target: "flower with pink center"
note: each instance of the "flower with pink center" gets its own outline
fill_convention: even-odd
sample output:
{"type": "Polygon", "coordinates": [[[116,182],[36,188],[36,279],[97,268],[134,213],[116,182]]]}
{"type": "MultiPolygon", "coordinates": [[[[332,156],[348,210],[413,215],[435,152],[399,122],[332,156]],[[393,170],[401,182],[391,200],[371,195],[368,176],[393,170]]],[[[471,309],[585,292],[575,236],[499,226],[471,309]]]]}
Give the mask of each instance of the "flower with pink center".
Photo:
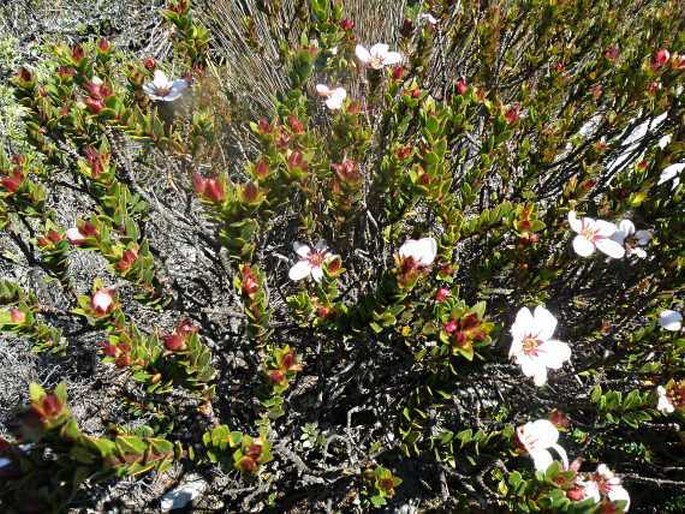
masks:
{"type": "Polygon", "coordinates": [[[425,267],[431,265],[437,256],[437,243],[435,239],[431,237],[427,237],[416,240],[410,238],[400,247],[399,252],[400,257],[404,259],[411,258],[419,266],[425,267]]]}
{"type": "Polygon", "coordinates": [[[626,251],[626,256],[635,255],[639,258],[646,258],[647,254],[642,247],[647,246],[652,237],[652,232],[645,230],[637,230],[633,222],[629,220],[623,220],[618,224],[618,229],[612,237],[612,239],[623,245],[626,251]]]}
{"type": "Polygon", "coordinates": [[[345,89],[341,87],[331,88],[324,84],[316,84],[316,90],[317,94],[324,99],[325,104],[329,110],[337,110],[341,109],[343,103],[347,96],[347,93],[345,89]]]}
{"type": "Polygon", "coordinates": [[[77,227],[73,227],[66,230],[65,234],[68,241],[73,245],[78,246],[82,244],[86,241],[86,237],[77,227]]]}
{"type": "Polygon", "coordinates": [[[91,298],[90,305],[95,314],[99,316],[103,316],[110,313],[114,307],[114,299],[113,295],[109,289],[100,289],[93,294],[91,298]]]}
{"type": "Polygon", "coordinates": [[[188,83],[185,79],[170,80],[162,70],[155,70],[154,74],[153,81],[144,85],[143,90],[148,97],[152,100],[157,101],[172,102],[180,98],[183,92],[188,87],[188,83]]]}
{"type": "Polygon", "coordinates": [[[547,380],[547,369],[560,369],[564,362],[569,360],[571,356],[571,350],[568,344],[552,338],[557,324],[556,318],[543,306],[537,306],[533,314],[526,306],[519,310],[511,329],[513,339],[509,354],[516,364],[520,365],[523,373],[527,377],[533,377],[535,385],[539,387],[545,384],[547,380]]]}
{"type": "Polygon", "coordinates": [[[321,282],[324,275],[323,265],[337,257],[328,251],[327,247],[321,242],[317,243],[314,249],[307,245],[296,242],[293,245],[295,253],[299,256],[300,260],[290,268],[289,274],[289,278],[294,281],[298,281],[306,278],[310,276],[317,282],[321,282]]]}
{"type": "Polygon", "coordinates": [[[403,59],[402,55],[398,52],[389,51],[389,45],[381,43],[377,43],[367,50],[363,45],[356,45],[355,53],[359,61],[364,65],[376,70],[380,70],[384,67],[399,64],[403,59]]]}
{"type": "Polygon", "coordinates": [[[559,432],[552,422],[545,419],[541,419],[533,422],[529,422],[524,425],[517,427],[516,433],[518,440],[529,455],[533,460],[536,471],[546,471],[549,466],[553,463],[554,459],[552,453],[548,450],[553,449],[561,459],[564,469],[568,469],[569,465],[567,453],[557,442],[559,437],[559,432]]]}
{"type": "Polygon", "coordinates": [[[596,472],[591,475],[590,480],[581,482],[581,486],[583,489],[585,498],[593,498],[596,503],[600,502],[602,497],[606,497],[610,502],[615,503],[621,501],[626,503],[623,508],[624,512],[628,511],[630,504],[630,496],[626,489],[622,486],[620,478],[616,476],[605,464],[600,464],[597,468],[596,472]]]}
{"type": "Polygon", "coordinates": [[[626,254],[624,246],[613,239],[612,238],[619,228],[615,224],[602,220],[598,220],[588,217],[578,218],[574,210],[568,213],[568,220],[572,230],[578,234],[573,240],[573,247],[575,252],[582,257],[587,257],[593,254],[596,249],[613,258],[620,259],[626,254]]]}

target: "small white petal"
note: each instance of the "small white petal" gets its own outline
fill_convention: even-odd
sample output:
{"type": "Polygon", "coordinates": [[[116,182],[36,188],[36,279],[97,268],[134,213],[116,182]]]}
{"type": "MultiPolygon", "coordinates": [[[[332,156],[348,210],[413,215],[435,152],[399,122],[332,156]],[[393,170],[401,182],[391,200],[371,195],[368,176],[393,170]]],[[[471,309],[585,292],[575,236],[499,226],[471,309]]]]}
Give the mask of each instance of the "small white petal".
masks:
{"type": "Polygon", "coordinates": [[[569,345],[564,342],[550,339],[539,346],[539,359],[547,368],[554,369],[560,369],[565,362],[571,359],[571,350],[569,345]]]}
{"type": "Polygon", "coordinates": [[[661,312],[659,316],[659,323],[661,326],[663,328],[670,331],[681,331],[682,325],[683,315],[679,312],[672,310],[667,309],[661,312]]]}
{"type": "Polygon", "coordinates": [[[651,232],[647,230],[640,230],[635,233],[635,237],[639,245],[643,246],[647,245],[652,238],[653,236],[651,232]]]}
{"type": "Polygon", "coordinates": [[[583,228],[583,224],[581,220],[577,216],[576,212],[572,210],[568,212],[567,218],[572,230],[575,232],[580,233],[583,228]]]}
{"type": "Polygon", "coordinates": [[[530,456],[533,460],[536,471],[540,471],[545,472],[554,460],[550,452],[546,450],[540,450],[530,454],[530,456]]]}
{"type": "Polygon", "coordinates": [[[312,270],[312,268],[309,262],[305,260],[301,260],[291,267],[289,271],[289,276],[290,280],[297,281],[301,280],[309,276],[312,270]]]}
{"type": "Polygon", "coordinates": [[[619,229],[614,223],[608,222],[604,220],[596,220],[594,227],[597,231],[597,235],[605,237],[610,237],[619,229]]]}
{"type": "Polygon", "coordinates": [[[627,490],[623,486],[619,485],[615,485],[610,488],[608,495],[609,498],[612,502],[625,501],[626,503],[624,510],[626,513],[628,511],[630,504],[630,496],[627,490]]]}
{"type": "Polygon", "coordinates": [[[154,87],[158,89],[166,89],[171,86],[170,82],[168,78],[164,72],[160,70],[155,70],[154,74],[153,83],[154,87]]]}
{"type": "Polygon", "coordinates": [[[625,250],[624,246],[613,240],[608,238],[601,238],[595,241],[595,245],[597,248],[599,250],[610,257],[617,259],[623,258],[625,255],[625,250]]]}
{"type": "Polygon", "coordinates": [[[327,86],[323,84],[317,84],[315,88],[318,95],[325,97],[329,97],[332,93],[331,89],[327,86]]]}
{"type": "Polygon", "coordinates": [[[312,251],[310,247],[308,245],[299,243],[300,242],[294,242],[293,245],[293,249],[298,256],[303,259],[305,259],[310,255],[312,251]]]}
{"type": "Polygon", "coordinates": [[[377,58],[384,59],[387,54],[389,49],[389,45],[382,43],[377,43],[371,47],[369,51],[372,56],[377,58]]]}
{"type": "Polygon", "coordinates": [[[553,335],[557,325],[557,319],[543,306],[539,305],[535,309],[533,317],[534,317],[534,322],[538,338],[544,341],[551,338],[553,335]]]}
{"type": "Polygon", "coordinates": [[[659,180],[658,185],[662,184],[677,177],[685,168],[685,162],[673,164],[667,167],[661,172],[659,180]]]}
{"type": "Polygon", "coordinates": [[[625,220],[621,221],[618,226],[618,230],[617,233],[620,233],[624,239],[634,234],[636,230],[635,226],[631,220],[625,220]]]}
{"type": "Polygon", "coordinates": [[[355,54],[359,61],[367,66],[371,61],[371,55],[367,49],[361,45],[357,45],[355,49],[355,54]]]}
{"type": "Polygon", "coordinates": [[[398,52],[387,52],[383,60],[383,64],[386,65],[394,65],[399,63],[402,62],[403,58],[402,54],[398,52]]]}
{"type": "Polygon", "coordinates": [[[582,235],[579,235],[574,238],[573,243],[573,248],[577,255],[584,257],[587,257],[593,254],[595,250],[595,245],[582,235]]]}
{"type": "Polygon", "coordinates": [[[312,266],[311,269],[311,274],[313,279],[317,282],[321,282],[322,279],[324,275],[323,270],[320,266],[312,266]]]}

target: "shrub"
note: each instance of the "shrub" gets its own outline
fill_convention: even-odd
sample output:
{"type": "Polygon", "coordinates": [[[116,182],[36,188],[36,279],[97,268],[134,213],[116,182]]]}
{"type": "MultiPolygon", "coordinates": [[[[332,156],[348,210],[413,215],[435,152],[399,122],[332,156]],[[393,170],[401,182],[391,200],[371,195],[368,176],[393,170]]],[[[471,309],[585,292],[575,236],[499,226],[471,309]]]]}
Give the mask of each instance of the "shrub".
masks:
{"type": "Polygon", "coordinates": [[[656,508],[675,512],[685,504],[680,423],[685,412],[683,361],[683,203],[685,34],[677,2],[407,2],[382,2],[386,15],[359,1],[215,2],[192,9],[187,0],[174,0],[161,11],[173,52],[151,56],[134,52],[101,37],[54,45],[36,63],[23,65],[12,78],[15,117],[0,162],[0,221],[4,230],[0,325],[7,352],[20,353],[19,338],[30,342],[42,386],[31,384],[26,408],[18,410],[9,436],[0,440],[1,505],[8,512],[53,512],[76,506],[111,508],[109,496],[131,509],[152,509],[183,472],[201,474],[219,505],[214,510],[362,511],[411,503],[426,511],[611,512],[656,508]],[[123,477],[152,485],[144,495],[126,493],[123,477]]]}

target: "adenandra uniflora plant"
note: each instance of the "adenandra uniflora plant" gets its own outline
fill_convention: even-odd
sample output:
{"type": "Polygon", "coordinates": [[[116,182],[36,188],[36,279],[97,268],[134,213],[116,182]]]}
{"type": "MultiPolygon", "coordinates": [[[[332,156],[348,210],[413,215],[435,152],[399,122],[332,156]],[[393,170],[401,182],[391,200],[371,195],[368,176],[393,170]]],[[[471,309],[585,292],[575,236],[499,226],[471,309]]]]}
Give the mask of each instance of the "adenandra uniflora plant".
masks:
{"type": "Polygon", "coordinates": [[[12,79],[13,92],[25,111],[23,153],[9,140],[0,159],[0,223],[4,231],[0,326],[6,353],[21,354],[20,339],[29,341],[41,386],[32,384],[25,405],[4,405],[18,414],[0,440],[0,504],[6,512],[57,512],[73,507],[104,509],[109,497],[137,511],[155,510],[165,490],[173,490],[186,474],[199,474],[209,488],[197,504],[228,511],[357,512],[412,504],[427,512],[676,512],[685,507],[685,478],[681,426],[685,417],[683,185],[678,181],[685,162],[685,34],[679,2],[379,2],[313,0],[309,2],[214,2],[192,8],[187,0],[174,0],[162,11],[172,52],[138,56],[103,38],[56,46],[37,64],[25,64],[12,79]],[[123,477],[136,484],[155,484],[132,496],[120,484],[123,477]],[[85,413],[83,398],[96,398],[97,413],[85,413]],[[82,393],[67,399],[67,389],[79,383],[82,393]],[[49,285],[49,295],[28,276],[49,285]]]}

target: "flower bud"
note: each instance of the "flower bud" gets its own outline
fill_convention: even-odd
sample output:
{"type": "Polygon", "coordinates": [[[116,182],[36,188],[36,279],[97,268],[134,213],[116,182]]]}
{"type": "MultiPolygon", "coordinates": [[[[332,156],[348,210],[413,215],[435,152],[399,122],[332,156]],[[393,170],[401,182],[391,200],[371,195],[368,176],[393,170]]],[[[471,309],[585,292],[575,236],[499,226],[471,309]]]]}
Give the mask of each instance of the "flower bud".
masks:
{"type": "Polygon", "coordinates": [[[355,25],[354,21],[348,18],[343,18],[339,23],[340,28],[345,31],[350,31],[354,29],[355,25]]]}
{"type": "Polygon", "coordinates": [[[9,312],[10,316],[10,321],[15,324],[23,324],[26,320],[26,314],[22,311],[16,308],[11,308],[9,312]]]}
{"type": "Polygon", "coordinates": [[[186,348],[186,343],[185,338],[177,333],[174,333],[169,335],[165,335],[163,338],[164,345],[166,349],[172,352],[181,351],[186,348]]]}
{"type": "Polygon", "coordinates": [[[269,171],[269,167],[264,159],[261,159],[256,163],[255,168],[255,174],[256,174],[258,178],[264,178],[268,175],[269,171]]]}
{"type": "Polygon", "coordinates": [[[104,107],[104,102],[100,99],[96,99],[92,97],[87,97],[83,100],[88,110],[93,114],[97,114],[101,112],[104,107]]]}
{"type": "Polygon", "coordinates": [[[468,90],[468,85],[466,81],[462,76],[461,78],[460,78],[456,81],[455,86],[455,87],[457,94],[464,96],[468,90]]]}
{"type": "Polygon", "coordinates": [[[99,40],[98,45],[98,50],[102,53],[108,53],[111,49],[111,45],[109,41],[105,38],[104,37],[99,40]]]}
{"type": "Polygon", "coordinates": [[[116,265],[116,269],[120,272],[124,272],[128,270],[135,262],[137,260],[138,254],[137,250],[133,248],[124,250],[122,257],[116,265]]]}
{"type": "Polygon", "coordinates": [[[299,134],[303,134],[305,130],[304,127],[303,123],[294,116],[290,115],[288,118],[288,123],[293,133],[299,135],[299,134]]]}
{"type": "Polygon", "coordinates": [[[392,67],[392,79],[398,81],[402,79],[404,75],[405,71],[404,67],[400,65],[399,65],[392,67]]]}
{"type": "Polygon", "coordinates": [[[441,303],[445,301],[450,295],[451,293],[449,289],[444,287],[438,289],[435,295],[435,300],[437,303],[441,303]]]}
{"type": "Polygon", "coordinates": [[[651,67],[652,71],[656,71],[663,67],[670,59],[670,52],[666,49],[662,48],[657,50],[653,56],[651,62],[651,67]]]}
{"type": "Polygon", "coordinates": [[[147,56],[149,57],[144,58],[142,62],[144,67],[149,71],[153,71],[155,70],[157,65],[156,60],[151,56],[147,56]]]}
{"type": "Polygon", "coordinates": [[[7,191],[11,193],[15,193],[21,186],[23,184],[24,178],[23,174],[19,171],[15,171],[10,177],[4,177],[0,179],[0,183],[7,191]]]}
{"type": "Polygon", "coordinates": [[[81,45],[77,44],[72,47],[71,54],[72,59],[77,65],[84,57],[84,51],[81,45]]]}
{"type": "Polygon", "coordinates": [[[515,123],[520,119],[520,115],[519,108],[518,104],[515,104],[508,107],[504,113],[504,117],[507,124],[511,125],[515,123]]]}

